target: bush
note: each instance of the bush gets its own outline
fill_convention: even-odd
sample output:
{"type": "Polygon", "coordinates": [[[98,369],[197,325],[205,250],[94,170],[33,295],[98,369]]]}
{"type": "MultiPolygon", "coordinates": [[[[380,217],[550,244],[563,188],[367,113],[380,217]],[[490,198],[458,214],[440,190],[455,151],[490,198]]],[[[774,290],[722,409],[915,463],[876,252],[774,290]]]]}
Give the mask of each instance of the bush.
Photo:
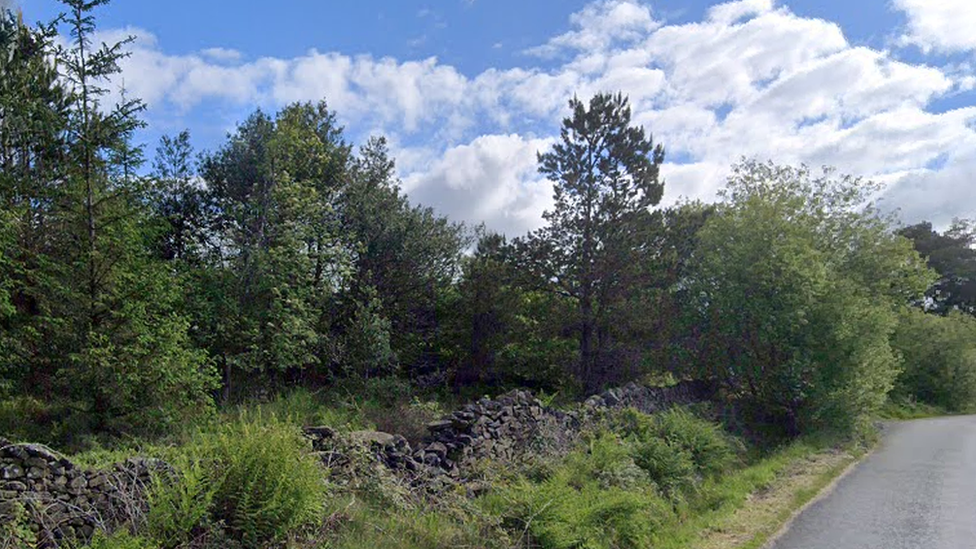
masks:
{"type": "Polygon", "coordinates": [[[203,448],[212,458],[216,468],[215,487],[213,495],[213,518],[224,523],[229,532],[249,547],[280,538],[290,530],[312,521],[321,516],[325,495],[324,472],[310,452],[298,428],[279,421],[275,418],[253,420],[245,416],[238,421],[225,426],[204,441],[203,448]]]}
{"type": "Polygon", "coordinates": [[[697,472],[704,476],[713,476],[721,473],[734,465],[736,460],[736,450],[732,439],[717,425],[695,416],[683,410],[676,408],[654,415],[656,433],[674,447],[689,454],[697,472]]]}
{"type": "Polygon", "coordinates": [[[531,538],[518,540],[528,546],[538,546],[555,549],[567,548],[606,549],[644,548],[650,546],[654,532],[672,516],[671,508],[657,493],[646,472],[639,468],[631,458],[629,446],[615,436],[604,433],[595,435],[584,448],[568,455],[562,463],[554,467],[548,477],[537,481],[522,479],[487,496],[484,501],[489,512],[502,517],[504,525],[515,535],[527,535],[531,538]]]}
{"type": "Polygon", "coordinates": [[[634,461],[630,447],[612,433],[599,433],[591,437],[583,450],[571,453],[564,459],[560,473],[571,486],[581,486],[594,480],[601,488],[624,488],[647,487],[650,483],[650,479],[645,471],[638,467],[634,461]]]}
{"type": "Polygon", "coordinates": [[[349,505],[344,505],[342,512],[330,518],[330,522],[337,523],[335,529],[321,547],[331,549],[436,549],[462,547],[471,549],[506,548],[512,547],[507,541],[503,532],[491,530],[482,517],[473,516],[458,508],[446,509],[442,506],[430,506],[422,505],[406,509],[394,509],[384,506],[365,505],[362,501],[355,501],[349,505]]]}
{"type": "Polygon", "coordinates": [[[166,547],[175,547],[208,526],[221,525],[230,537],[249,547],[257,547],[282,538],[285,534],[321,518],[326,495],[324,472],[310,451],[298,428],[271,417],[253,416],[243,412],[237,419],[219,427],[216,431],[199,433],[184,449],[185,455],[175,457],[176,481],[163,482],[151,491],[148,524],[151,533],[166,547]]]}
{"type": "Polygon", "coordinates": [[[682,454],[689,460],[694,472],[701,476],[715,476],[735,465],[742,444],[723,431],[720,426],[679,408],[674,409],[648,416],[631,408],[620,412],[611,420],[613,427],[634,442],[639,457],[638,464],[643,462],[653,477],[655,473],[650,469],[658,468],[660,472],[671,470],[677,475],[673,483],[682,484],[682,454]],[[652,466],[648,460],[655,456],[663,461],[659,466],[652,466]],[[662,441],[671,448],[672,452],[667,452],[659,446],[662,441]]]}
{"type": "Polygon", "coordinates": [[[851,177],[835,177],[829,169],[817,175],[805,167],[793,168],[748,160],[734,167],[720,205],[701,230],[687,286],[689,321],[695,325],[695,342],[701,352],[693,367],[696,376],[715,379],[723,384],[729,395],[767,413],[791,437],[820,430],[853,431],[863,427],[883,404],[897,374],[898,358],[888,345],[899,304],[922,297],[934,278],[908,240],[892,233],[890,221],[867,203],[879,186],[851,177]]]}
{"type": "Polygon", "coordinates": [[[650,547],[653,533],[671,514],[670,508],[649,486],[643,490],[628,490],[616,487],[603,488],[593,479],[577,485],[570,475],[561,473],[539,484],[524,480],[488,496],[488,504],[491,511],[503,517],[504,523],[515,534],[532,536],[530,540],[520,540],[527,546],[538,546],[553,549],[634,549],[650,547]]]}
{"type": "Polygon", "coordinates": [[[147,514],[147,529],[149,534],[160,543],[163,549],[175,548],[194,538],[199,531],[206,527],[209,518],[217,485],[214,465],[201,458],[180,454],[170,463],[174,468],[175,472],[161,472],[156,475],[148,493],[149,510],[147,514]]]}
{"type": "Polygon", "coordinates": [[[697,480],[695,466],[689,453],[673,446],[661,438],[651,438],[637,444],[634,449],[634,458],[636,465],[646,472],[663,493],[669,497],[672,501],[680,499],[682,493],[692,488],[697,480]]]}
{"type": "Polygon", "coordinates": [[[958,312],[953,312],[945,317],[927,313],[917,309],[910,309],[902,312],[898,326],[892,338],[892,344],[902,355],[904,360],[903,369],[898,378],[893,396],[896,400],[909,401],[916,400],[952,411],[967,411],[976,406],[976,319],[958,312]]]}

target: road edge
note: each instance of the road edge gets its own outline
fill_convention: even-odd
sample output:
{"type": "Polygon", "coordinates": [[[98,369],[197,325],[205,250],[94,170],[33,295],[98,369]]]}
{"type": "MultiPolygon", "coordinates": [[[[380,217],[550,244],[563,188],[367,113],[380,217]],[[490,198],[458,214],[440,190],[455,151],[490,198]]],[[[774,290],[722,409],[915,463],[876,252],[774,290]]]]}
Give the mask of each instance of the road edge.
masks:
{"type": "MultiPolygon", "coordinates": [[[[791,512],[790,516],[784,521],[776,531],[770,534],[757,549],[769,549],[790,530],[794,522],[802,513],[834,492],[838,485],[842,481],[862,463],[868,458],[875,453],[882,443],[884,432],[883,429],[875,442],[837,474],[811,498],[791,512]]],[[[760,534],[751,542],[755,544],[758,540],[760,534]]]]}

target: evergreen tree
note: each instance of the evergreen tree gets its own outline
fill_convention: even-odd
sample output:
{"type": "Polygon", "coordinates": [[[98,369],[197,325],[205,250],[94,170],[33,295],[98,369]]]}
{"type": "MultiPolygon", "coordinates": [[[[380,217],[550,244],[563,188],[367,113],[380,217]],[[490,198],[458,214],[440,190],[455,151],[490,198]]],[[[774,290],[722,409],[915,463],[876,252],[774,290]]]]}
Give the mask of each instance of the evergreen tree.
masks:
{"type": "Polygon", "coordinates": [[[951,226],[942,233],[934,230],[931,223],[924,222],[901,229],[899,233],[911,240],[915,248],[926,260],[929,266],[939,274],[939,278],[926,293],[925,306],[943,315],[955,310],[971,315],[976,316],[976,222],[963,220],[954,220],[951,226]]]}
{"type": "Polygon", "coordinates": [[[655,224],[650,209],[660,201],[664,190],[658,172],[664,157],[663,147],[654,145],[641,127],[631,126],[631,108],[623,95],[596,94],[587,105],[575,97],[569,102],[573,114],[563,121],[560,140],[551,151],[539,155],[540,172],[554,182],[554,208],[542,214],[547,225],[515,243],[522,266],[534,275],[540,285],[571,299],[577,304],[577,331],[579,335],[579,376],[588,390],[595,390],[616,375],[612,350],[615,341],[626,328],[616,323],[615,317],[643,284],[652,251],[647,246],[655,224]]]}
{"type": "Polygon", "coordinates": [[[24,57],[12,57],[17,69],[3,72],[3,87],[12,113],[25,111],[38,119],[18,121],[18,115],[3,116],[4,196],[16,220],[14,253],[7,255],[20,277],[14,292],[18,360],[27,367],[23,388],[43,397],[70,401],[68,408],[91,418],[97,428],[116,431],[157,428],[189,412],[206,409],[210,379],[205,355],[193,349],[186,337],[187,322],[178,310],[179,289],[163,265],[152,258],[145,248],[152,225],[145,209],[147,182],[135,174],[141,160],[140,147],[132,145],[142,103],[124,98],[112,108],[102,103],[107,83],[117,73],[125,42],[93,49],[91,39],[96,27],[92,11],[106,1],[69,0],[67,23],[72,41],[68,48],[53,47],[53,25],[32,33],[19,31],[24,57]],[[21,89],[24,83],[36,85],[36,89],[21,89]]]}

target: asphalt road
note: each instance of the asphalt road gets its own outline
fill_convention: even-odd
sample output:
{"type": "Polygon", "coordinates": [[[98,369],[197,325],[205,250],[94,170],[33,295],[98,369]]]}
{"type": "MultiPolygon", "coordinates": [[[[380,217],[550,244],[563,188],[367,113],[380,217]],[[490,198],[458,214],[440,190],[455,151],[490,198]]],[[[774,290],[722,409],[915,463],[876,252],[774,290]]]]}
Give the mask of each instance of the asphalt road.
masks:
{"type": "Polygon", "coordinates": [[[886,430],[881,447],[840,482],[832,493],[812,505],[798,517],[785,535],[771,545],[771,549],[976,549],[976,415],[911,421],[892,424],[886,430]]]}

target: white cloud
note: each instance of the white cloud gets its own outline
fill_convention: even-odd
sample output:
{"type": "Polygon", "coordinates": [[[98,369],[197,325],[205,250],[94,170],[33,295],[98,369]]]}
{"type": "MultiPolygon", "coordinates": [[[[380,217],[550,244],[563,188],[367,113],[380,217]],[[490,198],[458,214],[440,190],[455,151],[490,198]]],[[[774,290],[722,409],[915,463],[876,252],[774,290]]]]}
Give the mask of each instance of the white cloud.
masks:
{"type": "Polygon", "coordinates": [[[976,87],[976,74],[970,64],[930,66],[899,61],[887,52],[850,44],[837,23],[799,16],[771,0],[745,0],[713,6],[701,22],[667,25],[655,20],[649,7],[635,0],[598,0],[570,17],[571,29],[532,51],[549,57],[547,63],[528,56],[525,66],[467,74],[434,58],[410,60],[314,51],[290,59],[264,58],[247,61],[231,53],[208,50],[185,56],[166,55],[159,39],[139,29],[117,32],[138,34],[132,55],[124,64],[127,87],[159,108],[186,114],[205,101],[223,102],[241,107],[326,99],[355,137],[374,130],[391,135],[409,196],[456,218],[515,234],[539,225],[541,212],[550,202],[551,189],[536,173],[536,151],[551,144],[572,94],[585,98],[598,91],[622,91],[631,98],[635,117],[668,151],[666,203],[680,196],[710,200],[724,180],[729,165],[743,155],[796,163],[836,165],[842,172],[879,177],[890,184],[887,203],[902,207],[905,216],[938,217],[976,207],[976,192],[969,191],[976,147],[976,107],[936,111],[933,101],[976,87]]]}
{"type": "Polygon", "coordinates": [[[908,16],[908,29],[901,42],[918,45],[925,51],[955,52],[960,51],[976,51],[976,3],[971,0],[894,0],[893,5],[908,16]]]}
{"type": "Polygon", "coordinates": [[[761,14],[772,11],[774,4],[773,0],[739,0],[715,5],[708,10],[708,20],[714,23],[729,25],[737,22],[744,18],[761,14]]]}
{"type": "Polygon", "coordinates": [[[570,18],[570,22],[576,29],[553,38],[545,45],[530,49],[527,53],[544,57],[550,57],[566,49],[581,51],[603,50],[615,43],[633,41],[641,38],[659,25],[653,18],[649,7],[633,0],[599,0],[586,6],[581,12],[573,14],[570,18]]]}
{"type": "Polygon", "coordinates": [[[540,213],[551,205],[551,185],[536,176],[537,153],[552,146],[552,139],[526,139],[516,134],[504,135],[483,135],[466,144],[450,148],[423,170],[416,171],[404,180],[404,188],[412,198],[422,203],[435,205],[438,211],[456,219],[481,220],[491,228],[511,234],[518,234],[537,228],[541,224],[540,213]]]}
{"type": "Polygon", "coordinates": [[[233,49],[217,47],[202,50],[201,55],[215,62],[222,63],[232,63],[239,62],[243,56],[241,52],[233,49]]]}
{"type": "Polygon", "coordinates": [[[976,219],[976,205],[973,198],[976,193],[976,144],[970,141],[969,150],[951,158],[944,169],[938,170],[925,169],[912,171],[899,178],[889,186],[883,202],[887,207],[898,210],[902,220],[907,223],[927,220],[940,227],[948,226],[954,218],[976,219]]]}

